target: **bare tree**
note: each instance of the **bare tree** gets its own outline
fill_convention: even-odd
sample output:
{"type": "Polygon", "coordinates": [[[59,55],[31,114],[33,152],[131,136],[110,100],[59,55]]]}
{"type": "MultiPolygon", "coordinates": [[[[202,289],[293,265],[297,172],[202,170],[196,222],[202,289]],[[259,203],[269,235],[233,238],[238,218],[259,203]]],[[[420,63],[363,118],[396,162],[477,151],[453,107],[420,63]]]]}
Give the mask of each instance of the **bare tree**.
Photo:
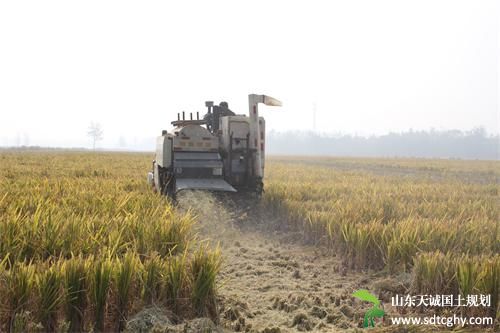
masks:
{"type": "Polygon", "coordinates": [[[87,134],[91,139],[92,140],[93,150],[95,150],[96,144],[96,142],[102,140],[103,136],[103,132],[102,128],[100,124],[96,122],[91,122],[87,134]]]}

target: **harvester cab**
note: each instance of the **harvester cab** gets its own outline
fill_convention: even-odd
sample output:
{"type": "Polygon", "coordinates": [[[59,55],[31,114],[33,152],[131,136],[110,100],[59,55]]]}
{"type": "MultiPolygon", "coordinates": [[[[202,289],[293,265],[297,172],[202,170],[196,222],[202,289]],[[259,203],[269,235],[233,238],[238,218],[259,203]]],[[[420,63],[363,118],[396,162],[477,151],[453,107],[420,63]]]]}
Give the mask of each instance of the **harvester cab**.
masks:
{"type": "Polygon", "coordinates": [[[185,112],[178,113],[177,120],[170,122],[175,128],[170,132],[163,130],[156,142],[156,153],[152,171],[148,173],[148,182],[160,193],[173,196],[179,191],[188,189],[231,192],[246,191],[262,194],[263,188],[263,181],[265,161],[265,121],[263,117],[259,117],[258,108],[259,103],[271,106],[281,106],[281,102],[271,97],[264,95],[250,94],[249,99],[249,115],[238,115],[231,111],[227,103],[222,101],[218,106],[210,101],[206,101],[207,112],[201,120],[198,111],[194,120],[192,112],[187,120],[185,112]]]}

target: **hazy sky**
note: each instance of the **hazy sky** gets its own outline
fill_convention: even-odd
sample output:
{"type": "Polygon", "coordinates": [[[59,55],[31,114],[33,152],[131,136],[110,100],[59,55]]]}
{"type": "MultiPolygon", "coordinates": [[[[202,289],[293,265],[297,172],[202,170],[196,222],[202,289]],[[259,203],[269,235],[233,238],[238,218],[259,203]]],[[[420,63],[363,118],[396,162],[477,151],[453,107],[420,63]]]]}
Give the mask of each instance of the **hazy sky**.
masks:
{"type": "Polygon", "coordinates": [[[87,129],[92,120],[100,122],[104,130],[103,147],[117,147],[121,135],[129,146],[146,143],[164,128],[168,128],[180,110],[205,112],[204,100],[227,101],[236,113],[247,113],[247,93],[264,93],[283,100],[283,108],[262,108],[268,130],[313,129],[313,103],[317,104],[317,131],[365,134],[375,134],[412,129],[469,129],[482,125],[491,133],[499,133],[499,89],[498,80],[500,7],[496,1],[257,1],[4,1],[0,2],[0,145],[22,144],[64,146],[88,146],[87,129]]]}

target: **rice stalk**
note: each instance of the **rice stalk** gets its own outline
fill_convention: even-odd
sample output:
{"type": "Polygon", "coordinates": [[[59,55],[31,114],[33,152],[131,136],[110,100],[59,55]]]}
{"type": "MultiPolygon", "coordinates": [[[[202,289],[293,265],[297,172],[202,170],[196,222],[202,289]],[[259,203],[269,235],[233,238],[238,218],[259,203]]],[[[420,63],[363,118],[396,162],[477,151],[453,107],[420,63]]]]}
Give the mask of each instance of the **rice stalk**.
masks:
{"type": "Polygon", "coordinates": [[[133,291],[133,286],[137,271],[137,260],[136,255],[130,252],[125,255],[122,260],[117,260],[115,265],[115,282],[117,293],[117,312],[118,320],[117,331],[119,332],[124,331],[131,301],[130,297],[133,291]]]}
{"type": "Polygon", "coordinates": [[[38,300],[38,318],[42,325],[45,332],[51,333],[56,331],[58,316],[58,309],[63,300],[62,287],[62,279],[60,273],[59,265],[52,265],[49,267],[41,267],[44,271],[39,271],[35,276],[38,300]]]}
{"type": "Polygon", "coordinates": [[[63,265],[62,269],[64,276],[64,285],[66,290],[65,309],[65,318],[69,325],[68,332],[84,332],[84,319],[88,303],[87,300],[87,295],[89,284],[87,272],[89,271],[90,267],[89,262],[79,257],[76,257],[66,261],[63,265]]]}
{"type": "Polygon", "coordinates": [[[165,281],[165,288],[167,299],[173,310],[175,314],[179,314],[179,300],[181,291],[186,287],[186,280],[187,276],[186,272],[187,264],[187,250],[181,255],[174,256],[169,258],[166,272],[165,281]]]}
{"type": "Polygon", "coordinates": [[[215,301],[216,279],[221,266],[221,251],[219,246],[214,250],[210,250],[206,244],[200,246],[193,256],[190,263],[191,285],[191,296],[193,305],[195,310],[198,315],[204,315],[208,304],[212,305],[212,315],[215,315],[215,301]]]}
{"type": "Polygon", "coordinates": [[[91,295],[91,302],[94,309],[94,332],[102,332],[104,331],[107,308],[107,301],[112,278],[112,261],[108,258],[106,259],[97,259],[92,266],[90,273],[91,275],[90,279],[91,295]]]}
{"type": "Polygon", "coordinates": [[[142,291],[143,299],[146,305],[150,305],[154,303],[159,298],[161,291],[162,263],[160,257],[155,252],[151,257],[147,259],[144,263],[142,283],[143,289],[142,291]]]}
{"type": "Polygon", "coordinates": [[[16,262],[5,274],[5,280],[6,280],[4,293],[7,306],[7,327],[13,328],[12,327],[16,319],[16,315],[23,312],[28,309],[28,305],[32,293],[32,289],[35,284],[35,271],[33,265],[29,263],[16,262]]]}

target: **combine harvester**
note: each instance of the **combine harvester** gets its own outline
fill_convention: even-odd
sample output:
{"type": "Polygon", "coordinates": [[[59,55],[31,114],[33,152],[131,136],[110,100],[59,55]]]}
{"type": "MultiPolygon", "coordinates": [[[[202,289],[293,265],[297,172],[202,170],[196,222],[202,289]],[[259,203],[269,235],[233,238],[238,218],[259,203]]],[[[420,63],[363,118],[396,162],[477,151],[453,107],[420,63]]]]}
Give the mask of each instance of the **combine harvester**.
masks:
{"type": "Polygon", "coordinates": [[[269,106],[281,106],[281,102],[271,97],[264,95],[250,94],[249,99],[249,116],[243,115],[235,115],[228,107],[227,102],[222,102],[217,106],[210,100],[205,103],[208,110],[207,114],[201,120],[197,111],[195,120],[191,112],[190,119],[186,119],[185,112],[178,114],[178,119],[171,122],[174,127],[173,132],[162,131],[162,135],[157,138],[156,153],[152,171],[148,173],[148,181],[158,192],[173,197],[181,190],[191,189],[198,190],[236,192],[240,191],[251,192],[261,195],[263,188],[263,183],[265,151],[265,119],[258,114],[258,104],[262,103],[269,106]]]}

